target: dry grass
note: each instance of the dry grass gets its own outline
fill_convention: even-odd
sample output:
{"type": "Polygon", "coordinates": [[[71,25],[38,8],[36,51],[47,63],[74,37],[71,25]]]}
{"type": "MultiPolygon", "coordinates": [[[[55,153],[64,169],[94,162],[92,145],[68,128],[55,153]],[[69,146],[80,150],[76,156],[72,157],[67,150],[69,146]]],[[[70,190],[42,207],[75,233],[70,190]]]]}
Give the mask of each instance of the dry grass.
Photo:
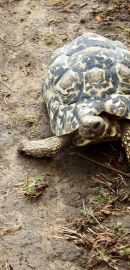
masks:
{"type": "Polygon", "coordinates": [[[128,192],[124,179],[120,176],[114,179],[109,178],[104,175],[99,175],[94,179],[94,185],[98,185],[96,193],[87,203],[90,207],[86,207],[84,200],[83,202],[82,211],[82,215],[81,219],[76,220],[72,222],[67,223],[67,227],[60,230],[60,231],[65,239],[74,241],[77,246],[81,246],[85,248],[90,252],[89,257],[89,265],[87,269],[91,269],[95,267],[98,263],[103,262],[108,265],[111,269],[118,270],[118,265],[122,259],[129,260],[130,258],[130,231],[123,226],[121,222],[111,222],[111,217],[124,215],[124,213],[129,212],[129,207],[128,209],[127,204],[130,200],[130,192],[128,192]]]}

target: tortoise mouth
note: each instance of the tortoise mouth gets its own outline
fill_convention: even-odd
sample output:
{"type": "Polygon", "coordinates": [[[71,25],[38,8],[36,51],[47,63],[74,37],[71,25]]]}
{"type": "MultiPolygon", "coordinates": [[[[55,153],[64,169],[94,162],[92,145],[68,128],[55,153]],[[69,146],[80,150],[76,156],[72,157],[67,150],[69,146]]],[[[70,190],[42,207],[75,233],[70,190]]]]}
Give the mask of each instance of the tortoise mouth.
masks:
{"type": "Polygon", "coordinates": [[[105,135],[106,131],[106,124],[102,117],[96,116],[88,116],[83,119],[79,128],[79,135],[87,139],[95,139],[101,137],[103,137],[105,135]]]}

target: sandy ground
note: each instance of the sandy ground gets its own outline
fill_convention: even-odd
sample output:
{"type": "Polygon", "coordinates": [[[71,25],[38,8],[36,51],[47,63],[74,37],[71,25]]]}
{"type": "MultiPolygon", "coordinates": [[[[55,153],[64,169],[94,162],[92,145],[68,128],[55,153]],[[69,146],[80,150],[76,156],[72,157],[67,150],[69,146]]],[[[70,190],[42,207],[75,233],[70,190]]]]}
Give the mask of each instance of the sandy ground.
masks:
{"type": "MultiPolygon", "coordinates": [[[[0,59],[1,63],[0,68],[1,77],[0,81],[1,125],[1,168],[0,193],[0,269],[11,270],[26,270],[30,269],[45,270],[63,270],[61,269],[78,270],[87,269],[88,253],[82,248],[78,248],[72,243],[59,238],[58,231],[60,227],[64,225],[66,219],[72,219],[79,216],[82,203],[82,199],[87,200],[94,191],[91,186],[92,182],[92,177],[101,172],[108,173],[100,167],[78,157],[69,155],[73,147],[71,146],[58,155],[53,159],[35,159],[24,156],[17,153],[17,146],[20,140],[24,138],[34,139],[49,137],[51,134],[46,108],[41,93],[41,88],[44,78],[47,62],[54,49],[68,42],[79,35],[87,31],[92,31],[125,42],[130,49],[130,9],[125,6],[112,13],[108,9],[109,1],[100,1],[93,0],[83,1],[77,0],[66,2],[67,1],[23,0],[0,0],[0,59]],[[44,176],[48,186],[44,195],[37,200],[29,201],[23,195],[20,183],[24,181],[28,175],[37,176],[44,176]],[[50,25],[54,35],[54,39],[49,45],[45,40],[46,34],[50,29],[50,25]],[[105,9],[105,14],[106,20],[99,14],[105,9]]],[[[118,157],[119,168],[122,155],[122,148],[118,145],[114,146],[106,144],[107,146],[97,146],[86,148],[85,152],[95,159],[100,156],[101,161],[106,162],[114,156],[118,157]]],[[[126,269],[130,269],[128,263],[124,266],[121,266],[120,270],[126,269]]],[[[130,219],[126,215],[125,219],[129,227],[130,219]]],[[[107,269],[107,266],[100,266],[95,269],[107,269]]]]}

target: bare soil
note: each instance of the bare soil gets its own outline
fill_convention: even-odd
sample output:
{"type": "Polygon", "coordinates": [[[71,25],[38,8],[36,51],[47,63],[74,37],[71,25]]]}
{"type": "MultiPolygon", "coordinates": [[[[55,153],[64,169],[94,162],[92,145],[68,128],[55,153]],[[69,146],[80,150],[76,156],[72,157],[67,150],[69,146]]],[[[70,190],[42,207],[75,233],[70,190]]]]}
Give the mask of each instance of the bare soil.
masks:
{"type": "MultiPolygon", "coordinates": [[[[0,0],[0,72],[1,76],[0,80],[1,130],[1,168],[0,193],[0,269],[9,270],[26,270],[30,269],[45,270],[63,270],[67,269],[72,270],[87,270],[88,255],[87,251],[82,248],[77,248],[73,242],[68,242],[60,238],[58,233],[60,226],[64,225],[66,220],[72,220],[80,216],[80,210],[82,206],[82,200],[88,201],[94,191],[92,184],[92,177],[99,173],[103,173],[108,174],[108,171],[99,166],[85,160],[76,155],[73,156],[69,154],[75,150],[71,145],[53,159],[36,159],[20,155],[17,151],[17,145],[25,137],[31,139],[45,138],[51,135],[48,116],[41,92],[41,89],[48,61],[54,49],[70,41],[76,37],[87,31],[92,31],[110,38],[117,39],[123,42],[130,48],[130,6],[129,1],[125,1],[116,7],[118,1],[113,1],[112,5],[113,9],[109,9],[110,1],[93,0],[79,1],[81,0],[67,1],[53,0],[0,0]],[[25,198],[22,192],[21,182],[25,180],[28,175],[37,176],[44,176],[48,186],[44,194],[39,199],[30,201],[25,198]],[[48,45],[48,40],[45,40],[46,33],[50,31],[50,26],[53,33],[53,39],[48,45]]],[[[127,164],[124,153],[120,144],[107,144],[103,145],[93,146],[81,150],[87,155],[104,163],[109,163],[118,168],[124,168],[127,164]]],[[[130,217],[126,215],[119,217],[126,226],[130,226],[130,217]]],[[[119,270],[130,269],[129,261],[124,261],[119,270]]],[[[106,265],[100,265],[95,269],[108,269],[106,265]]],[[[129,185],[129,179],[126,180],[129,185]]]]}

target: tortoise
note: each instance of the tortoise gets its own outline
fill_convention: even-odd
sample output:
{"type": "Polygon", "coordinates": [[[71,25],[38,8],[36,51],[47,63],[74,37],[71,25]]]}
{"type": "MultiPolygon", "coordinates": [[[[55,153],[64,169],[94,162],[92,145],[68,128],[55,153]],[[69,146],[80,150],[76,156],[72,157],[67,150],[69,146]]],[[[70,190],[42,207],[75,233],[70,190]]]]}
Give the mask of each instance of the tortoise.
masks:
{"type": "Polygon", "coordinates": [[[71,140],[76,146],[80,146],[107,141],[116,140],[121,140],[126,152],[129,163],[130,161],[130,53],[125,45],[119,41],[114,41],[94,33],[89,32],[82,35],[73,40],[70,44],[65,45],[54,52],[49,62],[43,86],[43,93],[48,112],[50,119],[50,125],[54,136],[40,140],[32,141],[24,140],[18,145],[18,150],[27,154],[37,157],[52,156],[58,152],[71,140]]]}

